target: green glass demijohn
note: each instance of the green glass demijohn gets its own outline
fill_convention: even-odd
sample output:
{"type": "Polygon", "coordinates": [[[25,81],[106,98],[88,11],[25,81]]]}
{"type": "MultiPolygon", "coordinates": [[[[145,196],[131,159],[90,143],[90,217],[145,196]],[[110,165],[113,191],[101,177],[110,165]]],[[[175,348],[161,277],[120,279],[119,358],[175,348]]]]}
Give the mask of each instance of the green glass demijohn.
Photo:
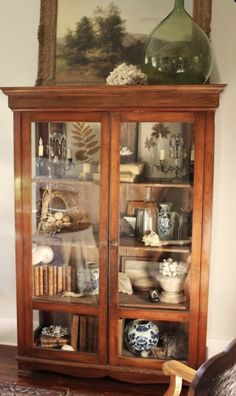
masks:
{"type": "Polygon", "coordinates": [[[213,58],[211,44],[206,34],[184,9],[184,0],[175,0],[175,6],[171,13],[157,26],[146,40],[142,62],[142,71],[147,74],[149,84],[202,84],[206,82],[212,69],[213,58]]]}

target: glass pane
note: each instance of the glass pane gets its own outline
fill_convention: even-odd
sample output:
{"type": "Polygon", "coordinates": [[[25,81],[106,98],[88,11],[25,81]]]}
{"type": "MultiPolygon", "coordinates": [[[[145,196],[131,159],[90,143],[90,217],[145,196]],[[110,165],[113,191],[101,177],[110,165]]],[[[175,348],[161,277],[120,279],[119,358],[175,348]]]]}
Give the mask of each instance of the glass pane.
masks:
{"type": "Polygon", "coordinates": [[[175,182],[192,181],[193,175],[194,149],[194,128],[193,124],[187,123],[178,123],[143,122],[139,123],[122,123],[121,130],[121,143],[120,158],[121,166],[120,171],[121,181],[128,182],[147,180],[154,182],[163,180],[175,182]]]}
{"type": "MultiPolygon", "coordinates": [[[[122,123],[121,130],[120,173],[120,217],[119,262],[119,308],[149,310],[155,317],[155,323],[160,331],[156,347],[161,350],[163,338],[173,331],[180,338],[185,337],[187,348],[186,329],[183,323],[183,317],[187,313],[189,306],[189,276],[191,269],[192,231],[193,184],[194,154],[194,126],[189,123],[178,123],[143,122],[139,123],[122,123]],[[176,311],[176,318],[179,314],[179,322],[172,323],[170,313],[170,322],[162,322],[163,312],[168,309],[176,311]]],[[[136,356],[141,354],[135,353],[130,355],[130,350],[125,343],[125,328],[130,319],[128,319],[117,325],[123,335],[119,344],[123,344],[121,355],[136,356]]],[[[147,355],[151,358],[161,358],[159,351],[155,356],[147,355]]],[[[186,359],[186,350],[184,356],[180,359],[186,359]]],[[[165,358],[173,358],[172,355],[165,358]]],[[[142,314],[140,320],[144,318],[142,314]]]]}
{"type": "Polygon", "coordinates": [[[60,312],[55,313],[43,311],[34,311],[34,346],[40,348],[47,349],[64,350],[74,352],[80,352],[97,353],[98,347],[98,318],[94,316],[89,316],[74,314],[68,314],[60,312]]]}
{"type": "Polygon", "coordinates": [[[32,123],[32,226],[33,236],[32,240],[33,278],[33,298],[42,299],[93,305],[97,303],[99,291],[99,255],[98,242],[99,238],[100,174],[100,123],[75,122],[59,123],[32,123]]]}
{"type": "Polygon", "coordinates": [[[33,125],[32,142],[35,149],[33,157],[33,170],[36,166],[36,176],[45,176],[53,178],[73,178],[81,180],[90,180],[99,181],[100,177],[100,123],[92,122],[68,122],[64,123],[55,122],[51,123],[37,123],[33,125]]]}
{"type": "Polygon", "coordinates": [[[138,319],[132,320],[127,318],[127,319],[118,319],[119,337],[118,352],[120,356],[124,356],[129,358],[139,358],[164,360],[173,359],[186,361],[188,357],[188,326],[185,324],[176,322],[154,321],[142,319],[138,319]]]}

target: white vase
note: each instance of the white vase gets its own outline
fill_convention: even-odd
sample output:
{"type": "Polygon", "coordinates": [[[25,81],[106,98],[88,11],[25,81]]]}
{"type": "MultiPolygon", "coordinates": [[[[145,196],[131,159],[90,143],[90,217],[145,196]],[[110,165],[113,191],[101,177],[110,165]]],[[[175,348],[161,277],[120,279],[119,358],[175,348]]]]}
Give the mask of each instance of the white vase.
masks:
{"type": "Polygon", "coordinates": [[[163,289],[160,296],[160,301],[166,303],[181,303],[185,301],[186,301],[186,297],[182,291],[183,291],[184,287],[185,277],[176,277],[164,276],[160,276],[159,280],[161,288],[163,289]]]}

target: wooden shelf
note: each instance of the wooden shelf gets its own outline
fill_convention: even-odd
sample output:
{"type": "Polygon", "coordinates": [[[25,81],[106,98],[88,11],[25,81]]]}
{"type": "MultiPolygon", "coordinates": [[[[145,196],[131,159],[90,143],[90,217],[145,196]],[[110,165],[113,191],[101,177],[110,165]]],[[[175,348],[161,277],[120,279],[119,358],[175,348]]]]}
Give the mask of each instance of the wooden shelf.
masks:
{"type": "MultiPolygon", "coordinates": [[[[138,359],[139,360],[141,359],[146,361],[147,360],[151,360],[151,361],[155,360],[156,362],[160,362],[162,365],[165,361],[170,360],[174,359],[170,357],[169,359],[167,358],[162,358],[164,359],[154,357],[153,355],[149,355],[147,358],[143,358],[142,356],[137,354],[133,354],[129,351],[127,349],[123,349],[122,354],[119,356],[126,358],[138,359]]],[[[183,362],[181,363],[187,364],[187,362],[188,361],[179,359],[178,361],[183,362]]]]}
{"type": "Polygon", "coordinates": [[[146,320],[163,321],[168,322],[185,323],[189,321],[189,310],[181,310],[161,309],[155,310],[151,309],[147,309],[146,307],[141,308],[139,307],[129,307],[119,306],[117,312],[117,316],[122,319],[127,319],[125,318],[134,319],[138,319],[142,318],[146,320]]]}
{"type": "Polygon", "coordinates": [[[146,293],[142,293],[130,295],[119,293],[119,305],[120,307],[129,308],[140,308],[156,310],[162,309],[175,310],[182,310],[186,311],[188,308],[188,302],[186,302],[179,304],[170,304],[159,302],[152,302],[149,298],[148,294],[146,293]]]}
{"type": "Polygon", "coordinates": [[[151,252],[156,253],[154,252],[159,252],[186,253],[190,253],[191,251],[191,241],[187,243],[187,241],[175,241],[179,243],[175,245],[170,244],[157,247],[145,246],[144,243],[139,242],[135,237],[121,237],[120,240],[120,245],[119,249],[120,255],[125,256],[136,256],[134,255],[141,256],[139,255],[145,256],[145,253],[151,252]]]}
{"type": "MultiPolygon", "coordinates": [[[[179,181],[179,182],[169,180],[169,181],[165,180],[161,181],[160,180],[156,181],[152,181],[148,180],[147,181],[143,181],[134,183],[128,182],[120,182],[121,187],[122,186],[126,186],[139,187],[141,186],[146,187],[151,186],[149,187],[166,188],[190,188],[188,189],[194,188],[192,184],[188,182],[179,181]]],[[[81,180],[78,178],[73,177],[69,178],[70,177],[64,178],[53,178],[46,176],[39,176],[32,178],[32,182],[46,184],[50,183],[55,184],[75,184],[80,185],[84,184],[86,185],[90,184],[93,185],[97,185],[101,184],[97,181],[87,180],[81,180]]]]}
{"type": "Polygon", "coordinates": [[[193,184],[187,181],[177,181],[165,180],[167,179],[162,180],[158,179],[160,180],[151,180],[153,181],[148,180],[134,183],[121,182],[120,184],[123,186],[127,186],[129,185],[133,187],[141,187],[139,186],[148,187],[167,188],[193,188],[193,184]]]}
{"type": "Polygon", "coordinates": [[[94,295],[81,297],[75,298],[77,297],[62,297],[59,295],[49,296],[45,296],[33,297],[32,304],[32,308],[36,310],[57,311],[62,311],[74,313],[81,313],[86,314],[97,315],[98,311],[98,296],[94,295]]]}
{"type": "MultiPolygon", "coordinates": [[[[64,233],[62,232],[56,234],[52,236],[42,234],[37,231],[35,231],[32,239],[33,243],[46,244],[50,245],[51,246],[78,246],[78,243],[81,242],[80,231],[73,231],[64,233]]],[[[94,237],[97,245],[98,237],[98,225],[91,225],[92,228],[94,232],[94,237]]],[[[91,240],[90,239],[86,245],[86,249],[94,249],[94,244],[90,244],[91,240]]],[[[86,242],[83,238],[83,243],[87,243],[86,242]]]]}
{"type": "Polygon", "coordinates": [[[100,183],[96,181],[88,180],[81,180],[78,178],[53,178],[46,176],[39,176],[41,177],[36,177],[32,178],[32,183],[36,183],[49,184],[66,184],[87,185],[99,185],[100,183]]]}

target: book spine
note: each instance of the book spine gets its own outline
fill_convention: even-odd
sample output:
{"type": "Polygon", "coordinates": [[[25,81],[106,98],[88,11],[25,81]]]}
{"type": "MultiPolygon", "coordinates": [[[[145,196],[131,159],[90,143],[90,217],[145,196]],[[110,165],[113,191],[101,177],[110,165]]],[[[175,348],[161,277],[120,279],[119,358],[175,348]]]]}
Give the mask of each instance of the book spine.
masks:
{"type": "Polygon", "coordinates": [[[39,268],[38,266],[34,266],[33,269],[33,280],[34,292],[34,296],[38,296],[40,295],[39,282],[39,268]]]}
{"type": "Polygon", "coordinates": [[[75,267],[71,267],[71,291],[75,292],[74,291],[76,290],[76,271],[75,267]]]}
{"type": "Polygon", "coordinates": [[[73,347],[74,351],[77,351],[78,345],[79,328],[80,316],[76,314],[74,314],[72,315],[71,326],[71,346],[73,347]]]}
{"type": "Polygon", "coordinates": [[[66,271],[67,265],[64,264],[62,267],[62,291],[66,291],[66,271]]]}
{"type": "Polygon", "coordinates": [[[48,295],[48,288],[49,290],[48,285],[48,266],[44,265],[43,266],[43,295],[48,295]]]}
{"type": "Polygon", "coordinates": [[[53,295],[56,295],[57,293],[57,266],[53,266],[53,295]]]}
{"type": "Polygon", "coordinates": [[[83,315],[80,318],[80,322],[79,326],[80,330],[79,333],[79,351],[82,351],[80,352],[86,351],[86,338],[87,328],[86,330],[87,322],[87,317],[83,315]]]}
{"type": "Polygon", "coordinates": [[[67,266],[66,269],[66,291],[71,292],[71,266],[67,266]]]}
{"type": "Polygon", "coordinates": [[[93,352],[96,353],[98,352],[98,317],[94,317],[94,328],[93,343],[93,352]]]}
{"type": "Polygon", "coordinates": [[[39,295],[43,295],[43,267],[41,264],[39,267],[39,295]]]}
{"type": "Polygon", "coordinates": [[[53,294],[53,266],[50,265],[48,268],[48,279],[49,293],[48,293],[51,297],[53,294]]]}
{"type": "Polygon", "coordinates": [[[89,352],[93,352],[94,342],[94,318],[93,316],[89,316],[87,319],[87,334],[86,347],[86,351],[89,352]]]}
{"type": "Polygon", "coordinates": [[[118,355],[122,355],[123,349],[123,332],[124,328],[123,319],[119,319],[118,322],[118,355]]]}
{"type": "Polygon", "coordinates": [[[57,281],[58,289],[57,287],[58,294],[62,292],[63,286],[62,270],[62,266],[60,266],[57,268],[57,272],[58,278],[57,276],[57,281]]]}

